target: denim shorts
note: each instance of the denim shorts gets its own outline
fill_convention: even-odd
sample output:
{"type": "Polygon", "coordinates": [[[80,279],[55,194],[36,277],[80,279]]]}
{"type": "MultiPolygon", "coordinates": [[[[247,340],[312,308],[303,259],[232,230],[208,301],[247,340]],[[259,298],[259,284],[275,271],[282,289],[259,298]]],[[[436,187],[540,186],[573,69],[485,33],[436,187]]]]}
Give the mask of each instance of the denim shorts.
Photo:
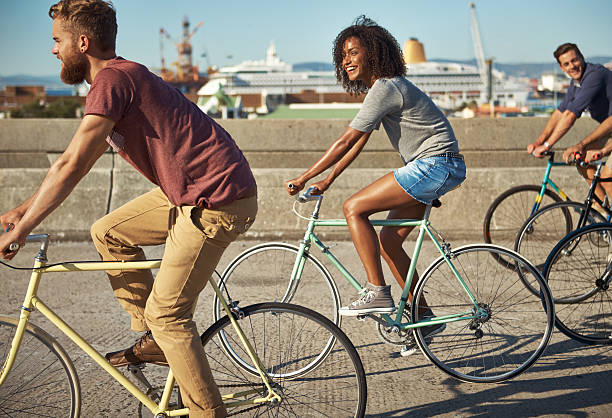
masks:
{"type": "Polygon", "coordinates": [[[466,167],[463,159],[458,153],[446,153],[439,156],[431,156],[411,161],[403,167],[399,168],[394,171],[394,176],[398,184],[412,197],[422,203],[429,204],[435,199],[440,197],[449,191],[460,185],[465,180],[466,174],[466,167]]]}

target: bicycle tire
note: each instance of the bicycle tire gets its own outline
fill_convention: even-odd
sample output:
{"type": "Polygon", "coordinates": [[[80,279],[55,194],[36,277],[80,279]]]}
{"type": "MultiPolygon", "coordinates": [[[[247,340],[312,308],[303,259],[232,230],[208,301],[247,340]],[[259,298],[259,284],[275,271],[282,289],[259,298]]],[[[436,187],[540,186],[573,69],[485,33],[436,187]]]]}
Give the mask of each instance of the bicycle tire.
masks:
{"type": "MultiPolygon", "coordinates": [[[[364,369],[357,351],[343,331],[325,317],[307,308],[292,304],[268,302],[249,306],[243,309],[238,321],[248,340],[255,350],[271,380],[271,385],[282,398],[281,402],[260,404],[257,416],[270,414],[276,416],[364,416],[367,396],[367,389],[364,369]],[[334,349],[313,367],[312,359],[319,356],[328,339],[335,340],[334,349]],[[297,369],[303,369],[300,374],[293,373],[297,369]]],[[[253,388],[258,393],[250,394],[251,398],[264,396],[267,392],[227,315],[209,327],[202,335],[202,342],[210,364],[214,379],[223,395],[253,388]],[[228,353],[225,342],[231,340],[232,352],[228,353]]],[[[239,414],[242,408],[251,410],[252,406],[228,407],[228,414],[239,414]]]]}
{"type": "MultiPolygon", "coordinates": [[[[521,185],[509,189],[500,194],[490,205],[484,217],[483,230],[484,242],[502,246],[508,248],[512,248],[517,234],[527,218],[529,218],[533,209],[537,197],[540,193],[541,189],[541,185],[521,185]]],[[[563,199],[550,189],[545,189],[544,195],[540,204],[540,208],[551,203],[563,201],[563,199]]],[[[508,264],[506,260],[498,256],[497,260],[503,265],[512,268],[512,265],[508,264]]]]}
{"type": "Polygon", "coordinates": [[[544,277],[550,281],[555,280],[566,283],[566,287],[562,289],[557,289],[558,295],[553,294],[556,298],[568,300],[576,300],[576,303],[558,304],[555,321],[556,327],[565,335],[584,344],[612,344],[612,291],[609,287],[612,268],[612,223],[589,225],[574,231],[560,241],[551,252],[547,260],[544,271],[544,277]],[[592,242],[597,239],[607,242],[606,246],[598,245],[592,242]],[[604,285],[607,278],[608,286],[604,285]],[[567,251],[570,246],[572,251],[567,251]]]}
{"type": "MultiPolygon", "coordinates": [[[[445,330],[431,338],[424,338],[420,329],[415,327],[414,332],[418,345],[425,355],[439,368],[446,373],[463,381],[493,383],[516,377],[532,365],[543,353],[551,337],[554,320],[554,307],[551,294],[540,273],[522,256],[505,248],[488,244],[465,245],[452,251],[450,260],[473,295],[476,303],[487,314],[480,319],[462,320],[446,323],[445,330]],[[538,283],[542,291],[541,296],[537,296],[527,289],[518,275],[518,271],[525,275],[529,274],[534,283],[538,283]],[[515,264],[515,270],[511,270],[497,262],[492,255],[501,256],[515,264]]],[[[465,312],[476,313],[475,306],[444,258],[440,257],[430,265],[416,286],[411,316],[419,321],[418,306],[426,297],[427,304],[437,317],[465,312]]]]}
{"type": "MultiPolygon", "coordinates": [[[[528,219],[521,228],[514,245],[514,250],[529,259],[539,270],[543,271],[547,257],[559,241],[579,226],[580,220],[586,210],[586,204],[568,201],[555,203],[542,208],[528,219]]],[[[573,303],[578,301],[565,300],[557,298],[558,293],[557,289],[566,285],[555,280],[549,280],[548,283],[556,303],[573,303]]],[[[605,218],[598,212],[590,209],[586,224],[605,222],[605,218]]],[[[525,284],[535,294],[538,290],[531,287],[529,282],[525,280],[525,284]]]]}
{"type": "MultiPolygon", "coordinates": [[[[223,272],[219,285],[222,292],[227,289],[233,301],[239,301],[243,306],[265,302],[279,302],[292,303],[307,307],[325,316],[340,327],[341,317],[338,312],[341,305],[339,293],[332,276],[322,263],[311,255],[307,254],[306,259],[298,285],[290,285],[290,278],[299,249],[295,246],[289,244],[277,242],[270,242],[257,245],[244,251],[232,260],[223,272]]],[[[213,303],[213,317],[215,321],[226,314],[216,294],[213,303]]]]}
{"type": "MultiPolygon", "coordinates": [[[[4,382],[0,387],[0,415],[15,417],[45,416],[54,417],[78,417],[80,413],[81,400],[79,379],[70,358],[56,340],[36,325],[29,323],[26,328],[17,356],[4,382]]],[[[17,327],[18,319],[0,316],[0,352],[3,374],[5,364],[17,327]]]]}

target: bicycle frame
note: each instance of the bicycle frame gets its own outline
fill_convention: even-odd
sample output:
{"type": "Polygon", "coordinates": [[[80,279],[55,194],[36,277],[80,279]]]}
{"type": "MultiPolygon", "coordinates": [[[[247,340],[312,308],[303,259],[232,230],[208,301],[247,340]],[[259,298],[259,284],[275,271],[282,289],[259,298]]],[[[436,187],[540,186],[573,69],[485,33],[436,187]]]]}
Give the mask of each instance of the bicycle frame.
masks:
{"type": "Polygon", "coordinates": [[[549,185],[564,201],[571,200],[555,182],[550,178],[550,174],[553,166],[564,166],[568,164],[561,162],[554,162],[554,152],[549,152],[546,154],[549,158],[543,179],[541,185],[541,191],[537,197],[531,212],[530,216],[534,214],[538,211],[545,192],[549,185]]]}
{"type": "MultiPolygon", "coordinates": [[[[428,204],[422,219],[371,220],[370,223],[374,226],[419,226],[419,232],[397,311],[393,320],[389,314],[382,315],[383,319],[368,315],[386,326],[393,326],[403,330],[421,327],[436,324],[481,318],[487,315],[478,305],[472,293],[449,258],[449,248],[447,243],[440,244],[434,235],[430,226],[429,217],[432,206],[428,204]],[[474,311],[453,314],[416,322],[402,324],[402,316],[408,301],[409,291],[424,238],[426,234],[428,235],[463,288],[474,306],[474,311]]],[[[327,246],[314,233],[315,226],[328,227],[348,226],[345,219],[319,220],[318,217],[323,195],[311,195],[309,199],[317,201],[308,223],[304,237],[300,243],[287,292],[283,298],[292,297],[297,288],[311,243],[315,244],[327,258],[353,287],[361,293],[365,290],[335,256],[327,246]]]]}
{"type": "MultiPolygon", "coordinates": [[[[29,236],[27,241],[41,242],[41,248],[35,259],[34,265],[19,318],[19,322],[7,358],[0,371],[0,386],[2,385],[11,369],[17,355],[31,313],[36,309],[67,336],[101,367],[108,373],[154,414],[164,414],[168,416],[179,416],[188,414],[188,408],[168,410],[171,395],[174,382],[174,377],[170,369],[159,404],[154,401],[110,363],[82,337],[62,319],[37,296],[38,287],[44,273],[67,272],[100,271],[130,269],[152,269],[159,268],[162,260],[157,260],[126,262],[110,262],[96,261],[92,262],[66,263],[47,265],[46,255],[48,244],[48,235],[42,234],[29,236]]],[[[211,276],[210,283],[222,304],[239,336],[268,391],[267,396],[247,401],[229,401],[248,395],[255,394],[256,390],[250,390],[223,396],[224,404],[229,407],[267,402],[273,400],[281,400],[280,396],[274,392],[270,384],[270,380],[264,369],[260,360],[241,329],[214,279],[211,276]]]]}
{"type": "Polygon", "coordinates": [[[602,209],[606,212],[606,221],[609,222],[612,216],[612,211],[604,203],[595,193],[596,188],[598,184],[612,182],[612,178],[601,178],[601,173],[604,163],[596,164],[597,168],[592,181],[586,198],[584,202],[585,206],[588,209],[582,213],[579,219],[576,229],[580,228],[586,225],[586,221],[589,213],[592,209],[592,206],[594,202],[598,203],[602,209]]]}

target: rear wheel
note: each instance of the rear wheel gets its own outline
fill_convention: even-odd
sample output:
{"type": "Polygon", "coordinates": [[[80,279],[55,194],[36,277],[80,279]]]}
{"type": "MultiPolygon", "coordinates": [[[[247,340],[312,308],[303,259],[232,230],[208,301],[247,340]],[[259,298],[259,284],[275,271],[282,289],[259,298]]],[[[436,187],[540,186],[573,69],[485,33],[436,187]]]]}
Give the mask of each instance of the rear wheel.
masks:
{"type": "Polygon", "coordinates": [[[450,375],[464,381],[477,382],[499,382],[516,376],[533,364],[543,352],[551,337],[554,320],[554,307],[550,292],[540,273],[524,258],[513,251],[497,246],[481,244],[464,246],[452,251],[450,261],[471,293],[470,297],[443,257],[438,258],[426,271],[416,286],[412,314],[417,323],[420,319],[417,306],[429,305],[436,318],[456,319],[460,316],[465,319],[446,322],[444,330],[432,337],[424,338],[419,327],[415,329],[418,345],[427,357],[439,368],[450,375]],[[527,280],[542,292],[537,296],[525,287],[523,280],[527,280]],[[508,262],[506,267],[495,261],[501,257],[508,262]]]}
{"type": "Polygon", "coordinates": [[[17,327],[18,320],[0,315],[0,356],[3,367],[1,377],[6,378],[0,387],[0,415],[14,417],[30,417],[34,416],[55,417],[78,417],[80,412],[80,387],[78,377],[70,359],[61,346],[49,335],[43,330],[32,324],[27,325],[14,363],[6,376],[4,368],[17,327]]]}

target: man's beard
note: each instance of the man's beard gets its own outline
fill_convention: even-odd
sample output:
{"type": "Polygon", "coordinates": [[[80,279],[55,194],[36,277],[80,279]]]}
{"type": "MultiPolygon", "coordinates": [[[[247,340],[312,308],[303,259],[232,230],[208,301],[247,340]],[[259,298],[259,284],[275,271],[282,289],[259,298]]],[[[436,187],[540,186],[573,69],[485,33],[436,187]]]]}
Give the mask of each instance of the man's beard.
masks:
{"type": "Polygon", "coordinates": [[[74,85],[80,84],[84,81],[88,71],[89,63],[85,56],[81,54],[76,53],[70,57],[65,57],[63,60],[63,65],[61,71],[60,77],[63,82],[67,84],[74,85]]]}

